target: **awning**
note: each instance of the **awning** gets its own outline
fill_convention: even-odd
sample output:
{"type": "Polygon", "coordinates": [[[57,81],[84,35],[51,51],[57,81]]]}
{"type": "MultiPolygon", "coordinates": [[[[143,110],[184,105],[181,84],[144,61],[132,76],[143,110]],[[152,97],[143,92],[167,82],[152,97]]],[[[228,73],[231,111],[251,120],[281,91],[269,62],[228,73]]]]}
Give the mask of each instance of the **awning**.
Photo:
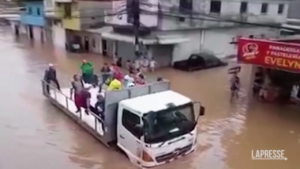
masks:
{"type": "Polygon", "coordinates": [[[189,39],[184,37],[180,35],[161,35],[157,36],[157,37],[160,45],[161,44],[174,44],[181,43],[189,41],[189,39]]]}
{"type": "MultiPolygon", "coordinates": [[[[179,35],[176,36],[172,35],[158,35],[156,36],[152,36],[140,38],[140,40],[143,44],[148,45],[160,44],[164,45],[171,44],[175,44],[185,42],[190,40],[187,38],[185,38],[179,35]]],[[[121,41],[130,43],[134,43],[134,36],[124,35],[112,32],[106,32],[108,33],[103,33],[101,34],[103,38],[106,38],[112,40],[121,41]]]]}
{"type": "Polygon", "coordinates": [[[94,29],[90,29],[86,31],[92,33],[101,34],[102,35],[104,33],[110,32],[114,29],[110,26],[105,26],[100,28],[94,29]]]}

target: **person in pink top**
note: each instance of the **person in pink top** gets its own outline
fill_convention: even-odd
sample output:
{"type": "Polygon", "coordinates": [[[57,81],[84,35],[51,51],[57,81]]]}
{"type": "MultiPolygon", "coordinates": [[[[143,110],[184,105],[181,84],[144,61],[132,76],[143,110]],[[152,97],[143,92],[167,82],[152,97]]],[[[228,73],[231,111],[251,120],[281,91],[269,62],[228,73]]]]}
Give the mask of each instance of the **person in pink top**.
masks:
{"type": "Polygon", "coordinates": [[[114,78],[120,80],[118,81],[122,81],[124,76],[123,77],[123,73],[122,73],[120,68],[115,64],[111,64],[111,67],[110,67],[113,72],[113,76],[114,78]]]}

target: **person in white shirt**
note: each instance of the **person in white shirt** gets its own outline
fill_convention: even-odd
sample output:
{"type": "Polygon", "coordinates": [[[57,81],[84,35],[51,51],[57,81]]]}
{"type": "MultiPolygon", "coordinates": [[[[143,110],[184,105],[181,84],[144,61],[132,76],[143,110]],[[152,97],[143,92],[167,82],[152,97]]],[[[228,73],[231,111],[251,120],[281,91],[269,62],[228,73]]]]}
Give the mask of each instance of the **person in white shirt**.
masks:
{"type": "Polygon", "coordinates": [[[156,63],[156,62],[153,57],[152,57],[150,61],[150,66],[149,64],[150,68],[150,71],[153,72],[155,71],[156,63]]]}
{"type": "Polygon", "coordinates": [[[129,74],[124,77],[124,86],[126,87],[130,87],[134,86],[134,80],[135,82],[134,77],[134,73],[133,72],[129,72],[129,74]]]}
{"type": "Polygon", "coordinates": [[[140,59],[136,59],[134,62],[135,66],[135,69],[139,69],[140,67],[140,59]]]}

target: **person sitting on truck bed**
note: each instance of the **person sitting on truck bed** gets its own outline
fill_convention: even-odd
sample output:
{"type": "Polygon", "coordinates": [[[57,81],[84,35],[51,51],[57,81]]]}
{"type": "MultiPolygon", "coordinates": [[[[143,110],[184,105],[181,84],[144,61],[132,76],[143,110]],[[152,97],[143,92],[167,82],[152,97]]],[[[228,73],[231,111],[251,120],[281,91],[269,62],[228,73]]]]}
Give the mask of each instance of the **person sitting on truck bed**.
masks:
{"type": "Polygon", "coordinates": [[[90,109],[93,113],[97,115],[98,115],[103,121],[105,117],[104,116],[104,105],[105,107],[104,101],[104,97],[100,94],[98,94],[97,97],[97,101],[95,105],[94,106],[93,108],[91,105],[90,109]]]}
{"type": "Polygon", "coordinates": [[[76,113],[77,112],[81,111],[80,110],[81,105],[79,104],[81,104],[81,100],[80,95],[81,97],[81,91],[83,90],[84,86],[84,84],[82,80],[78,75],[74,75],[73,77],[73,81],[71,83],[72,87],[70,91],[70,98],[72,99],[74,93],[74,102],[77,109],[76,113]]]}
{"type": "Polygon", "coordinates": [[[145,78],[143,74],[140,74],[136,76],[135,80],[135,84],[142,85],[146,84],[145,83],[145,78]]]}
{"type": "Polygon", "coordinates": [[[112,79],[109,83],[107,90],[118,90],[122,89],[122,85],[121,80],[120,82],[117,78],[113,78],[115,79],[112,79]]]}
{"type": "Polygon", "coordinates": [[[127,87],[132,87],[132,83],[133,85],[135,80],[134,77],[135,75],[134,74],[131,70],[129,73],[129,74],[124,77],[124,86],[127,87]]]}

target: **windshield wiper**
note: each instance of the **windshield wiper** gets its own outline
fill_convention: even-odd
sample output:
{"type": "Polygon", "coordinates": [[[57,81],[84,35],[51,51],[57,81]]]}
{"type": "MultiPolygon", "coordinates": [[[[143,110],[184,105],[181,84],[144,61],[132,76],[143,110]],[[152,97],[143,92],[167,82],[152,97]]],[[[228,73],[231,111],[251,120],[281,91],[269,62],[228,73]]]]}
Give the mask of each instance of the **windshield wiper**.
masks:
{"type": "Polygon", "coordinates": [[[163,142],[158,146],[159,148],[165,144],[168,140],[167,140],[163,142]]]}

